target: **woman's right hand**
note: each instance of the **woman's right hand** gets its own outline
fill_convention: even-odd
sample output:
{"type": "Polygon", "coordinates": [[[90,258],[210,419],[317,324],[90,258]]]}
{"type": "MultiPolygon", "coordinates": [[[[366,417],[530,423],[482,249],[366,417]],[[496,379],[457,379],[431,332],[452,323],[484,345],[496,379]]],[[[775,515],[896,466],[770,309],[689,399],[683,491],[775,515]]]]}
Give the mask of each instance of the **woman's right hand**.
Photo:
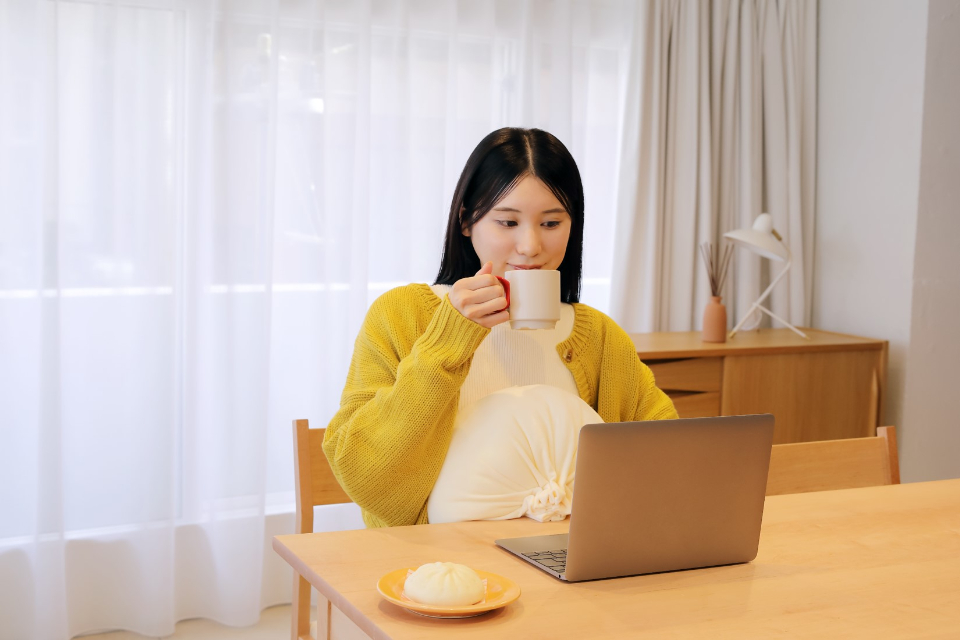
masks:
{"type": "Polygon", "coordinates": [[[491,328],[509,319],[506,295],[503,287],[492,273],[492,263],[488,262],[474,276],[461,279],[454,283],[448,295],[451,303],[458,312],[468,319],[487,328],[491,328]]]}

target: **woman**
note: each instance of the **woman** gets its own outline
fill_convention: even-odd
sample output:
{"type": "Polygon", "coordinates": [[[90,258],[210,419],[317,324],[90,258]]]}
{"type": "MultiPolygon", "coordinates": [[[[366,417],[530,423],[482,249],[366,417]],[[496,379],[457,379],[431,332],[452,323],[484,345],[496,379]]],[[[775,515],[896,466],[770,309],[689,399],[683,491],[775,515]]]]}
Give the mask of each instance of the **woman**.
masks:
{"type": "Polygon", "coordinates": [[[606,315],[578,302],[582,265],[583,189],[576,163],[562,143],[546,131],[505,127],[486,136],[469,157],[453,196],[441,264],[436,285],[412,284],[388,291],[373,303],[361,328],[338,412],[327,427],[323,448],[340,483],[362,510],[367,527],[427,523],[426,503],[444,461],[458,411],[490,393],[514,385],[545,383],[569,389],[596,410],[606,422],[677,418],[671,400],[655,386],[653,375],[639,360],[629,336],[606,315]],[[561,274],[562,316],[554,331],[509,331],[506,294],[496,277],[511,269],[558,269],[561,274]]]}

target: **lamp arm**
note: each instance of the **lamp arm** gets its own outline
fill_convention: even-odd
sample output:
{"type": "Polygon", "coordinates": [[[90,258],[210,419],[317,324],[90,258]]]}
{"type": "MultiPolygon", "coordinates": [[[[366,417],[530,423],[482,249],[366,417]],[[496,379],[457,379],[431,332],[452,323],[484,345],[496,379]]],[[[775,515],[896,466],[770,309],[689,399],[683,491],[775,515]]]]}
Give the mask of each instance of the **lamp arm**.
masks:
{"type": "Polygon", "coordinates": [[[786,244],[778,237],[778,239],[784,247],[787,253],[787,258],[785,266],[756,301],[752,304],[741,320],[727,336],[731,338],[735,335],[746,320],[758,308],[761,312],[766,313],[786,326],[802,337],[809,339],[807,335],[763,306],[761,304],[771,292],[778,283],[786,274],[789,270],[792,263],[792,254],[786,244]]]}
{"type": "Polygon", "coordinates": [[[754,306],[759,306],[773,290],[773,289],[789,270],[793,260],[790,258],[788,252],[788,258],[784,267],[757,300],[754,304],[754,306]]]}
{"type": "Polygon", "coordinates": [[[785,266],[755,302],[753,302],[741,319],[731,331],[728,336],[730,338],[734,337],[746,321],[752,315],[755,310],[771,313],[761,304],[776,285],[788,271],[792,262],[788,259],[785,266]]]}

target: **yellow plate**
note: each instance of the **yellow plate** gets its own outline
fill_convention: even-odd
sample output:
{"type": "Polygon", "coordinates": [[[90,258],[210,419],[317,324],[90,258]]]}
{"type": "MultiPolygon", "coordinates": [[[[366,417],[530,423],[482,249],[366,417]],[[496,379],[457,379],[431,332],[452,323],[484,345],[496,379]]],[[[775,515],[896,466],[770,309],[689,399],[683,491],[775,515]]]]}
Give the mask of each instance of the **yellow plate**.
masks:
{"type": "Polygon", "coordinates": [[[417,603],[407,598],[402,591],[408,574],[416,568],[403,568],[388,573],[381,577],[377,584],[378,592],[388,601],[417,614],[441,618],[464,618],[477,616],[506,605],[518,599],[521,592],[519,586],[511,580],[496,574],[478,570],[477,573],[482,580],[486,580],[486,594],[484,600],[473,605],[453,606],[440,606],[417,603]]]}

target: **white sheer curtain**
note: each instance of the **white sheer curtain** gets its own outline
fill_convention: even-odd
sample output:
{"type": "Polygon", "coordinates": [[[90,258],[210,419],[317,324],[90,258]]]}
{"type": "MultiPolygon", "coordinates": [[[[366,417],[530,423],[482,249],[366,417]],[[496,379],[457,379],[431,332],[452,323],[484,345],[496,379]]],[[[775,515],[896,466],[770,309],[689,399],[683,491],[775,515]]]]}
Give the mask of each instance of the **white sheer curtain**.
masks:
{"type": "MultiPolygon", "coordinates": [[[[793,255],[792,269],[770,296],[773,312],[797,325],[809,325],[813,262],[816,122],[816,0],[713,0],[707,3],[682,0],[646,0],[639,4],[633,21],[620,179],[611,314],[628,330],[638,332],[700,329],[710,286],[697,247],[703,240],[718,245],[724,232],[750,226],[759,212],[769,212],[793,255]]],[[[730,324],[749,308],[774,271],[783,267],[738,249],[724,293],[730,324]]]]}
{"type": "MultiPolygon", "coordinates": [[[[599,0],[538,1],[166,0],[63,1],[0,0],[0,513],[0,638],[62,638],[99,629],[124,628],[152,636],[170,634],[177,619],[201,616],[233,625],[251,624],[266,605],[289,601],[291,578],[270,549],[270,536],[292,529],[291,419],[305,417],[322,426],[335,411],[356,331],[370,301],[395,283],[433,281],[450,194],[467,155],[484,134],[503,125],[540,126],[560,136],[579,161],[588,193],[584,301],[605,309],[608,303],[621,111],[624,98],[631,3],[599,0]]],[[[320,520],[332,528],[356,524],[355,513],[326,513],[320,520]]]]}

